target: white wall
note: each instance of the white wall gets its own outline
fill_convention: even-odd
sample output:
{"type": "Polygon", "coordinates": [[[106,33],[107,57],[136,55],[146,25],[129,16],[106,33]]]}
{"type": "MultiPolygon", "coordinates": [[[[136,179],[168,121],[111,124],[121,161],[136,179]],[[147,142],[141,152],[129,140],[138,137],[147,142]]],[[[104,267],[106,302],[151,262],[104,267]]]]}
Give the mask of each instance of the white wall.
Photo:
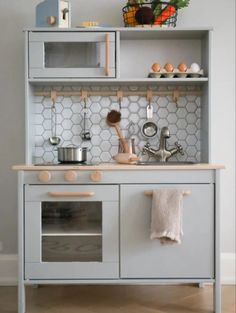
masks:
{"type": "MultiPolygon", "coordinates": [[[[16,192],[17,188],[16,173],[12,172],[10,168],[12,164],[24,163],[24,63],[24,39],[22,31],[24,27],[34,26],[35,5],[40,1],[32,0],[0,0],[0,60],[0,155],[0,239],[3,243],[3,249],[0,253],[13,254],[17,252],[17,197],[16,192]]],[[[192,0],[189,8],[179,11],[178,26],[182,27],[187,26],[214,26],[213,59],[213,75],[214,81],[213,88],[212,125],[211,129],[212,141],[213,162],[225,164],[226,170],[222,172],[222,234],[223,252],[234,252],[234,243],[235,186],[235,97],[234,93],[235,89],[235,0],[222,1],[216,0],[192,0]]],[[[72,0],[73,15],[72,20],[73,27],[79,24],[82,20],[95,20],[115,26],[122,26],[121,8],[126,1],[116,0],[111,1],[103,0],[89,0],[85,1],[79,0],[72,0]]]]}

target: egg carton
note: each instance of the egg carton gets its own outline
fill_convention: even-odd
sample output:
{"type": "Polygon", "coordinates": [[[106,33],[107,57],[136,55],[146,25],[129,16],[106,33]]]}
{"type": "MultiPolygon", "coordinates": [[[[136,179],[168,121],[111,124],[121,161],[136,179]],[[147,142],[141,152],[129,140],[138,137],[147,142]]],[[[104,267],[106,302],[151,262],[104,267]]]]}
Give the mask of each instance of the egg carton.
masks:
{"type": "Polygon", "coordinates": [[[156,72],[152,71],[149,73],[148,78],[199,78],[204,76],[204,72],[202,68],[199,72],[190,71],[192,70],[188,68],[186,72],[181,72],[177,69],[174,69],[173,72],[167,72],[167,71],[163,69],[164,70],[160,70],[160,72],[156,72]]]}

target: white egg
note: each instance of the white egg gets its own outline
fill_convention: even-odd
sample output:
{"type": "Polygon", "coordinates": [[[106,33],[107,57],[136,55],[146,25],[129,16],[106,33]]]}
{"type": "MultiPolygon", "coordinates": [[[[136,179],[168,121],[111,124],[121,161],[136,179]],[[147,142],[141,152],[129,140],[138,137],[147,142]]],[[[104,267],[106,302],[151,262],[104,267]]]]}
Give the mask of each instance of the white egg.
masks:
{"type": "Polygon", "coordinates": [[[200,68],[199,64],[195,63],[192,63],[190,67],[190,71],[194,73],[198,73],[199,72],[201,68],[200,68]]]}

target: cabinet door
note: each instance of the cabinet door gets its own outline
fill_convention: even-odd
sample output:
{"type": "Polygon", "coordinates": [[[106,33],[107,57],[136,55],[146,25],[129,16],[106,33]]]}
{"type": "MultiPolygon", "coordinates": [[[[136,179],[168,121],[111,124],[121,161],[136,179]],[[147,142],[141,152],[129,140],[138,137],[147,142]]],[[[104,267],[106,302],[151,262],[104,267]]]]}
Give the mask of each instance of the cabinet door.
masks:
{"type": "Polygon", "coordinates": [[[42,33],[34,32],[29,34],[29,78],[86,78],[115,77],[115,32],[104,33],[106,32],[58,32],[42,33]]]}
{"type": "Polygon", "coordinates": [[[214,278],[214,185],[210,184],[166,185],[157,185],[125,185],[121,186],[121,219],[120,223],[121,231],[120,243],[121,275],[122,278],[214,278]],[[159,188],[174,188],[187,189],[191,191],[190,195],[184,197],[183,208],[183,230],[184,234],[180,245],[161,245],[159,240],[150,240],[151,206],[152,197],[144,196],[144,191],[159,188]]]}
{"type": "Polygon", "coordinates": [[[108,186],[74,186],[26,186],[25,193],[25,279],[98,279],[105,278],[107,279],[118,278],[119,274],[118,235],[118,187],[110,185],[108,186]],[[81,196],[77,193],[93,192],[93,194],[86,196],[81,196]]]}

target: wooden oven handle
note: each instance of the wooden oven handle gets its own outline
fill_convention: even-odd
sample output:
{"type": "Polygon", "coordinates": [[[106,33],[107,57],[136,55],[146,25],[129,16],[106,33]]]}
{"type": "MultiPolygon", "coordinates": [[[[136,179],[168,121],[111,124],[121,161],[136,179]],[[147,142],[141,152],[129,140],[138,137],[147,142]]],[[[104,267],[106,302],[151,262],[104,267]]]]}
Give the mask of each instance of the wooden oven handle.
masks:
{"type": "Polygon", "coordinates": [[[110,61],[110,39],[109,34],[106,34],[105,37],[105,75],[108,76],[109,76],[110,71],[109,67],[110,61]]]}
{"type": "Polygon", "coordinates": [[[94,195],[96,193],[92,192],[48,192],[48,195],[54,197],[89,197],[94,195]]]}

